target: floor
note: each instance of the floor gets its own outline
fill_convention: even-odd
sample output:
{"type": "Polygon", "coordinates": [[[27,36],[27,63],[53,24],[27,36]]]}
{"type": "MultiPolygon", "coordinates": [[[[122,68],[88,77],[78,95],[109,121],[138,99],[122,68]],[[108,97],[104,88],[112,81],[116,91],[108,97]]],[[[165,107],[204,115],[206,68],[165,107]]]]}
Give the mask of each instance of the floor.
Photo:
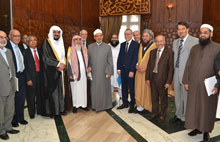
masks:
{"type": "MultiPolygon", "coordinates": [[[[29,119],[27,109],[25,109],[25,118],[30,123],[27,125],[21,125],[17,128],[21,132],[16,135],[9,135],[10,139],[5,142],[71,142],[137,142],[198,142],[202,141],[202,134],[192,137],[191,137],[186,134],[191,130],[185,130],[182,124],[171,124],[167,121],[173,116],[175,111],[174,104],[174,98],[169,97],[168,101],[169,107],[166,121],[162,124],[158,124],[157,121],[150,121],[145,118],[150,114],[146,111],[140,114],[139,113],[133,114],[128,114],[128,109],[118,110],[116,108],[120,103],[117,93],[113,94],[113,104],[115,107],[111,110],[100,112],[88,111],[84,111],[78,108],[78,112],[74,114],[72,112],[68,112],[68,115],[60,117],[60,116],[53,119],[45,117],[40,116],[36,116],[35,119],[29,119]]],[[[210,135],[211,137],[211,142],[220,142],[220,121],[216,121],[214,129],[210,135]]],[[[0,142],[4,142],[3,140],[0,140],[0,142]]]]}

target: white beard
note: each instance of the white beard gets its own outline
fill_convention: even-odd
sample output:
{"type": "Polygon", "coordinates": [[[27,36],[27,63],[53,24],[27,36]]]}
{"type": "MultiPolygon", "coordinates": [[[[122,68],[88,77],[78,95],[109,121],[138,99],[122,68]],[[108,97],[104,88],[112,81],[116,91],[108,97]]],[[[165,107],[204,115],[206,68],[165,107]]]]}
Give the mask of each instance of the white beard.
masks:
{"type": "Polygon", "coordinates": [[[76,44],[75,47],[75,48],[77,51],[81,50],[81,45],[76,44]]]}

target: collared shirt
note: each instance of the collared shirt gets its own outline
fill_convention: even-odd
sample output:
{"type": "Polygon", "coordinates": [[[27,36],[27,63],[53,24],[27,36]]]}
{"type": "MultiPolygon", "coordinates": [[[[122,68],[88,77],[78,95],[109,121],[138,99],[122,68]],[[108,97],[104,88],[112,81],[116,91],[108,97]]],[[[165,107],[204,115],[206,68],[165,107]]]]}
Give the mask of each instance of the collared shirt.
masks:
{"type": "Polygon", "coordinates": [[[24,43],[23,42],[24,49],[27,49],[29,47],[24,43]]]}
{"type": "MultiPolygon", "coordinates": [[[[31,51],[34,59],[35,61],[34,54],[34,49],[32,48],[30,48],[31,51]]],[[[40,61],[38,52],[37,48],[35,48],[38,59],[38,61],[39,59],[40,61]]]]}
{"type": "Polygon", "coordinates": [[[24,58],[18,46],[19,45],[14,44],[11,40],[10,42],[12,46],[12,48],[14,52],[16,60],[17,66],[17,72],[23,72],[24,68],[25,70],[24,62],[24,58]],[[19,65],[18,61],[19,63],[17,56],[18,56],[17,53],[20,54],[20,55],[22,59],[22,67],[21,69],[19,65]]]}
{"type": "Polygon", "coordinates": [[[160,58],[165,48],[164,46],[162,49],[160,49],[158,47],[157,51],[158,53],[158,50],[160,50],[159,55],[160,53],[160,58]]]}
{"type": "Polygon", "coordinates": [[[96,42],[99,47],[102,43],[103,42],[99,43],[96,42]]]}
{"type": "MultiPolygon", "coordinates": [[[[128,43],[127,52],[129,49],[129,47],[131,43],[132,39],[131,40],[127,42],[126,40],[126,44],[128,43]]],[[[126,45],[125,45],[125,46],[126,46],[126,45]]]]}
{"type": "Polygon", "coordinates": [[[6,52],[7,50],[4,46],[2,50],[0,47],[0,52],[7,64],[9,68],[10,76],[10,78],[12,78],[12,74],[10,68],[6,55],[6,52]]]}
{"type": "Polygon", "coordinates": [[[184,45],[184,44],[189,35],[188,33],[185,38],[184,36],[184,38],[182,44],[183,47],[184,45]]]}

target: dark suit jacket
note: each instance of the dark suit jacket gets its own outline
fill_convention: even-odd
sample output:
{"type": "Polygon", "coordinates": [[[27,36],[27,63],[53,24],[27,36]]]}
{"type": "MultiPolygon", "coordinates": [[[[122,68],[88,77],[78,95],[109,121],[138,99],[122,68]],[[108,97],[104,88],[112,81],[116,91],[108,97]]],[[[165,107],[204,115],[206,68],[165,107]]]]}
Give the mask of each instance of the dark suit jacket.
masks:
{"type": "Polygon", "coordinates": [[[125,68],[126,71],[131,72],[135,72],[136,70],[136,66],[138,59],[138,57],[139,45],[140,47],[139,43],[135,42],[136,41],[132,40],[129,46],[129,48],[127,53],[126,55],[125,50],[126,42],[121,43],[121,46],[117,62],[117,70],[121,70],[125,68]]]}
{"type": "Polygon", "coordinates": [[[21,44],[20,42],[19,47],[20,49],[24,51],[25,50],[26,50],[30,47],[26,46],[29,47],[26,49],[25,48],[22,42],[21,44]]]}
{"type": "MultiPolygon", "coordinates": [[[[30,81],[30,79],[33,83],[34,85],[36,82],[36,77],[35,79],[36,75],[37,71],[36,73],[36,67],[34,58],[30,48],[28,48],[27,50],[26,48],[25,55],[25,61],[26,75],[27,81],[30,81]]],[[[41,66],[41,61],[42,61],[41,56],[41,54],[38,49],[39,61],[41,66]]],[[[42,69],[41,67],[39,68],[42,69]]]]}
{"type": "MultiPolygon", "coordinates": [[[[8,41],[6,47],[7,48],[11,50],[14,63],[15,67],[15,71],[17,72],[17,64],[15,54],[14,52],[11,44],[10,41],[8,41]]],[[[24,50],[21,48],[19,48],[23,56],[23,59],[25,55],[25,50],[24,50]]],[[[19,46],[19,45],[18,44],[18,46],[19,46]]],[[[25,60],[26,59],[24,59],[24,60],[25,60]]],[[[24,69],[24,71],[25,71],[25,70],[24,69]]]]}
{"type": "MultiPolygon", "coordinates": [[[[161,85],[170,84],[172,83],[174,71],[174,54],[172,50],[172,49],[165,48],[164,51],[163,51],[158,63],[158,75],[160,79],[159,82],[161,85]]],[[[153,80],[153,70],[155,65],[157,52],[157,49],[155,49],[150,52],[150,56],[147,68],[146,75],[146,80],[150,80],[151,83],[153,80]]]]}

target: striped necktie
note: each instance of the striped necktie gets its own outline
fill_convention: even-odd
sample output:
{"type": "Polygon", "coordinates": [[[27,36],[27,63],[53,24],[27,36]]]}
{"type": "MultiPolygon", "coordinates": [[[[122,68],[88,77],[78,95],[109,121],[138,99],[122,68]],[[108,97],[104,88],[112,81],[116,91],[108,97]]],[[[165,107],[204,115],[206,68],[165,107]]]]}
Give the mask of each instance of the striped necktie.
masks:
{"type": "Polygon", "coordinates": [[[160,58],[160,54],[161,50],[159,49],[158,48],[157,52],[155,64],[153,71],[154,73],[158,73],[158,63],[160,58]]]}
{"type": "Polygon", "coordinates": [[[177,58],[175,67],[178,68],[179,68],[179,66],[180,54],[183,47],[183,40],[180,40],[180,45],[179,46],[177,58]]]}

